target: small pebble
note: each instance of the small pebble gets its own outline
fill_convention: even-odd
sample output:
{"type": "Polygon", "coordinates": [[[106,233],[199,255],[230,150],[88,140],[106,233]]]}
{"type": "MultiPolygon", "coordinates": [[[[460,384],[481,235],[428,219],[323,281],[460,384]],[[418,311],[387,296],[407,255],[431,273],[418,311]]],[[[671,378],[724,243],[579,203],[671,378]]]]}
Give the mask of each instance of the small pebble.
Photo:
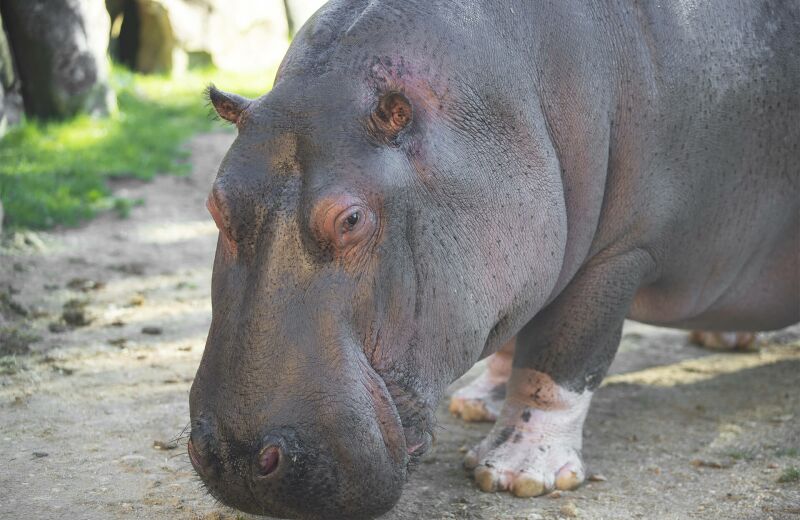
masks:
{"type": "Polygon", "coordinates": [[[153,448],[159,450],[171,450],[177,448],[177,443],[171,441],[167,442],[158,440],[154,440],[153,444],[153,448]]]}
{"type": "Polygon", "coordinates": [[[130,299],[127,305],[129,307],[139,307],[144,305],[145,301],[145,297],[141,294],[136,294],[130,299]]]}
{"type": "Polygon", "coordinates": [[[158,335],[162,334],[163,330],[161,327],[150,326],[146,326],[141,329],[142,334],[154,335],[158,335]]]}
{"type": "Polygon", "coordinates": [[[561,514],[567,517],[572,518],[576,518],[578,515],[578,511],[577,507],[574,502],[570,501],[562,505],[559,510],[561,514]]]}
{"type": "Polygon", "coordinates": [[[52,333],[62,333],[66,331],[68,327],[64,324],[59,322],[53,322],[48,325],[48,330],[52,333]]]}

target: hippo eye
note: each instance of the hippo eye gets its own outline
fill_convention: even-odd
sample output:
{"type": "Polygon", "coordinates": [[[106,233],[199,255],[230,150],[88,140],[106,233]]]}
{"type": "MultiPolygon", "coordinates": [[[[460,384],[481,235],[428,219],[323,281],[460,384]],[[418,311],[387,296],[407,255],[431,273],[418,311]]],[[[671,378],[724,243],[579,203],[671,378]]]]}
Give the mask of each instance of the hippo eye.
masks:
{"type": "Polygon", "coordinates": [[[337,249],[342,250],[368,239],[376,229],[376,223],[374,215],[368,207],[361,203],[350,200],[343,204],[335,204],[328,212],[327,223],[322,226],[326,231],[327,238],[337,249]]]}
{"type": "Polygon", "coordinates": [[[356,210],[349,214],[345,219],[343,226],[343,231],[348,232],[352,231],[357,225],[361,219],[361,215],[360,211],[356,210]]]}
{"type": "Polygon", "coordinates": [[[352,206],[340,213],[336,220],[334,228],[339,241],[349,241],[356,238],[362,230],[365,219],[365,210],[359,206],[352,206]]]}

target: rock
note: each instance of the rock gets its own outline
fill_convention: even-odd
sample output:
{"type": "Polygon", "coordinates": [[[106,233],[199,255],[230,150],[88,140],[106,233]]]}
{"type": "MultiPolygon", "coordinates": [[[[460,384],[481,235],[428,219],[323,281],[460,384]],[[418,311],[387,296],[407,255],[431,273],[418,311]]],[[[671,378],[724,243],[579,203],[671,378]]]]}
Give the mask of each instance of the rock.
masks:
{"type": "Polygon", "coordinates": [[[161,327],[153,326],[146,326],[141,329],[142,334],[153,335],[158,335],[162,334],[163,330],[161,327]]]}
{"type": "Polygon", "coordinates": [[[48,330],[52,333],[57,333],[55,334],[63,333],[67,331],[67,326],[64,324],[60,322],[51,322],[48,326],[48,330]]]}
{"type": "Polygon", "coordinates": [[[86,112],[95,115],[106,115],[115,109],[115,97],[107,82],[107,52],[110,21],[103,0],[2,0],[0,4],[11,49],[19,76],[26,114],[43,119],[65,118],[80,112],[86,112]]]}
{"type": "Polygon", "coordinates": [[[184,60],[173,30],[173,24],[166,6],[161,2],[149,0],[138,1],[139,31],[138,48],[135,54],[135,66],[137,70],[147,73],[158,73],[171,72],[177,65],[180,69],[184,60]]]}
{"type": "Polygon", "coordinates": [[[62,315],[62,320],[67,324],[74,327],[81,327],[89,325],[92,321],[86,310],[89,301],[76,299],[72,299],[63,304],[62,315]]]}
{"type": "Polygon", "coordinates": [[[153,440],[153,448],[159,450],[172,450],[178,447],[177,442],[173,441],[169,441],[153,440]]]}
{"type": "Polygon", "coordinates": [[[126,4],[116,0],[108,7],[113,16],[123,16],[118,39],[113,45],[117,59],[127,63],[133,55],[134,69],[144,72],[179,72],[194,64],[202,65],[211,64],[222,70],[251,72],[269,70],[277,66],[288,47],[289,30],[283,0],[264,0],[257,2],[245,0],[129,0],[126,4]],[[136,3],[136,10],[130,11],[131,2],[136,3]]]}

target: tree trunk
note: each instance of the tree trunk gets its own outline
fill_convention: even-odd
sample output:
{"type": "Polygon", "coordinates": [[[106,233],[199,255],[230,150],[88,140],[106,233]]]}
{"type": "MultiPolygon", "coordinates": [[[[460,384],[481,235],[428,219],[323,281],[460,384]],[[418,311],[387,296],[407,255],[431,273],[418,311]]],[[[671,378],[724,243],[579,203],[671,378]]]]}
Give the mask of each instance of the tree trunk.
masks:
{"type": "Polygon", "coordinates": [[[15,69],[3,24],[2,16],[0,14],[0,138],[4,135],[8,126],[18,123],[21,118],[22,108],[22,101],[15,69]]]}

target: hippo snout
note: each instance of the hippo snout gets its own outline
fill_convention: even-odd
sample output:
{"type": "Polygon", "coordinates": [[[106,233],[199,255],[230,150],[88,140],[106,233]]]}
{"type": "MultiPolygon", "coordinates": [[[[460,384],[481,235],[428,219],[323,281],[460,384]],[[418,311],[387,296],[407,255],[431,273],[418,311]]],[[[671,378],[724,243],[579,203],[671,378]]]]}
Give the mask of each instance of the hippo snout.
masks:
{"type": "Polygon", "coordinates": [[[234,442],[217,438],[201,428],[193,432],[188,447],[191,462],[213,496],[228,505],[248,513],[285,518],[320,519],[347,518],[358,519],[372,518],[391,508],[398,501],[405,475],[404,468],[388,465],[379,460],[371,462],[358,453],[342,446],[336,446],[324,439],[305,439],[292,428],[280,428],[251,443],[234,442]]]}
{"type": "Polygon", "coordinates": [[[203,409],[193,421],[188,450],[191,463],[212,495],[225,504],[249,513],[284,518],[321,519],[362,519],[373,518],[390,509],[398,501],[406,475],[407,456],[399,457],[398,452],[405,452],[405,441],[387,434],[387,430],[403,432],[400,425],[387,426],[388,419],[372,413],[339,414],[334,423],[323,420],[297,420],[292,425],[274,426],[292,419],[288,416],[252,429],[222,412],[215,413],[203,409]]]}

